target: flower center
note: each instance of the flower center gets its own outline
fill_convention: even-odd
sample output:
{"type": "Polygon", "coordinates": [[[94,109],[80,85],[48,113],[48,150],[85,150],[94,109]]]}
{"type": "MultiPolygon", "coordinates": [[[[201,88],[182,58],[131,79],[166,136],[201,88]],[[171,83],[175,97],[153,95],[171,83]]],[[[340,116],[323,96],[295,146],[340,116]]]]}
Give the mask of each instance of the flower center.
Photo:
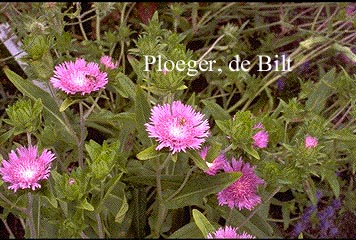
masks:
{"type": "Polygon", "coordinates": [[[178,119],[174,119],[174,123],[170,126],[169,132],[172,137],[177,138],[182,138],[186,137],[186,133],[185,128],[184,126],[186,122],[185,118],[182,118],[178,119]]]}
{"type": "Polygon", "coordinates": [[[182,138],[184,135],[184,128],[183,130],[182,126],[173,125],[173,127],[172,125],[169,131],[171,136],[173,136],[175,138],[182,138]]]}
{"type": "Polygon", "coordinates": [[[85,85],[85,83],[86,85],[88,81],[84,74],[77,74],[72,78],[75,85],[79,87],[81,87],[85,85]]]}
{"type": "Polygon", "coordinates": [[[24,169],[22,172],[21,170],[21,175],[25,180],[29,180],[33,178],[35,174],[35,171],[29,168],[24,169]]]}
{"type": "Polygon", "coordinates": [[[235,196],[245,196],[249,193],[249,189],[246,182],[240,181],[235,182],[232,186],[233,186],[233,192],[235,196]]]}

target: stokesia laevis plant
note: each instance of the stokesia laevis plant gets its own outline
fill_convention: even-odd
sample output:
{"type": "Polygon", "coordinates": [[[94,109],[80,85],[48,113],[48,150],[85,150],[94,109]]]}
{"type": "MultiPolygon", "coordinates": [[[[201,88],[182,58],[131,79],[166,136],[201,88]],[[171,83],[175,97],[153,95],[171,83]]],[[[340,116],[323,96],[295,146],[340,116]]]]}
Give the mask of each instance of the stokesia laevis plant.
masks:
{"type": "Polygon", "coordinates": [[[0,157],[14,149],[1,164],[3,177],[0,182],[0,210],[4,209],[1,218],[11,238],[28,238],[205,238],[246,237],[250,234],[259,238],[289,237],[291,224],[309,238],[309,223],[324,231],[327,236],[340,236],[345,231],[336,228],[341,220],[331,217],[340,215],[321,201],[318,207],[305,205],[308,198],[315,204],[314,193],[321,187],[327,196],[343,199],[343,207],[349,207],[354,198],[351,179],[355,170],[352,160],[355,152],[355,83],[354,79],[355,3],[262,3],[256,4],[232,2],[199,3],[94,3],[90,2],[58,3],[38,3],[1,3],[0,37],[4,45],[14,42],[21,52],[11,56],[2,51],[1,59],[6,76],[13,85],[0,80],[0,118],[0,157]],[[26,146],[26,132],[28,146],[37,145],[37,161],[49,148],[57,156],[41,171],[32,164],[15,168],[11,160],[26,155],[19,146],[26,146]],[[17,62],[24,71],[19,74],[9,70],[17,62]],[[11,213],[20,219],[19,228],[11,221],[11,213]],[[206,219],[191,214],[198,208],[206,219]],[[290,67],[285,71],[285,60],[288,56],[290,67]],[[12,171],[17,172],[17,178],[10,178],[12,171]],[[145,21],[136,17],[146,13],[145,21]],[[304,213],[297,217],[298,209],[304,209],[304,213]]]}

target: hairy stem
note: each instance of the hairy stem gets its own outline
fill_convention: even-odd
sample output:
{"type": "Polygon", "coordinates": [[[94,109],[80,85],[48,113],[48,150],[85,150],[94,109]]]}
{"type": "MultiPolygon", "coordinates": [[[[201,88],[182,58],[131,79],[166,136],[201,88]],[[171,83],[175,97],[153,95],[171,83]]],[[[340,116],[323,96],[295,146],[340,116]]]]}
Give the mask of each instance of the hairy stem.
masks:
{"type": "Polygon", "coordinates": [[[30,231],[30,238],[35,239],[33,238],[37,238],[36,230],[34,225],[33,212],[32,213],[33,198],[31,192],[29,192],[28,195],[28,208],[27,206],[28,223],[30,231]]]}
{"type": "Polygon", "coordinates": [[[85,120],[83,112],[83,105],[82,101],[80,102],[79,102],[80,120],[80,135],[78,145],[78,159],[79,167],[83,168],[84,166],[83,160],[83,156],[85,136],[85,120]]]}
{"type": "Polygon", "coordinates": [[[155,232],[158,238],[160,236],[160,232],[161,226],[164,220],[164,215],[165,217],[166,210],[162,203],[163,203],[162,189],[161,182],[161,176],[162,170],[163,170],[170,159],[171,155],[171,153],[170,152],[167,156],[167,157],[162,165],[160,165],[159,158],[157,158],[157,165],[158,167],[156,171],[156,181],[157,189],[156,187],[157,197],[157,205],[158,209],[157,220],[155,228],[155,232]]]}
{"type": "Polygon", "coordinates": [[[98,224],[98,234],[100,239],[103,239],[104,237],[103,229],[102,224],[101,218],[99,213],[96,213],[95,216],[96,220],[98,224]]]}
{"type": "Polygon", "coordinates": [[[195,166],[193,166],[188,172],[183,182],[179,188],[170,196],[166,199],[166,201],[170,200],[178,194],[183,188],[187,182],[189,178],[192,173],[197,167],[195,166]]]}
{"type": "MultiPolygon", "coordinates": [[[[259,206],[255,208],[245,220],[240,224],[239,224],[238,228],[240,229],[242,227],[255,215],[262,205],[261,203],[259,206]]],[[[269,202],[273,197],[276,194],[281,190],[282,186],[278,186],[276,190],[272,192],[272,193],[265,201],[265,202],[269,202]]]]}

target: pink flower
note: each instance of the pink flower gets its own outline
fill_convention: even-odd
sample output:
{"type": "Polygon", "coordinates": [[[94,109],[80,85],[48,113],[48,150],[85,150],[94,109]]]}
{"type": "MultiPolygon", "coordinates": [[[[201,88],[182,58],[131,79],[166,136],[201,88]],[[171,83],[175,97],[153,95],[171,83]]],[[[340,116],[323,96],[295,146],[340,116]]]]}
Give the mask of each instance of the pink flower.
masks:
{"type": "Polygon", "coordinates": [[[255,167],[251,167],[249,163],[244,163],[241,158],[237,162],[233,157],[230,165],[226,165],[224,169],[226,173],[227,172],[237,171],[242,172],[242,176],[235,182],[225,189],[218,193],[218,197],[219,205],[228,205],[228,207],[232,209],[237,206],[239,210],[245,208],[249,210],[253,209],[257,204],[261,203],[261,198],[256,194],[258,185],[264,184],[264,180],[258,177],[254,172],[255,167]]]}
{"type": "Polygon", "coordinates": [[[33,190],[42,186],[37,182],[48,178],[50,174],[50,163],[55,159],[55,155],[49,151],[44,149],[42,153],[39,157],[38,152],[37,146],[31,146],[27,148],[23,147],[17,148],[17,154],[13,149],[9,155],[9,160],[2,160],[2,166],[0,169],[0,173],[4,182],[7,182],[11,184],[8,188],[14,190],[15,193],[19,188],[23,189],[30,188],[33,190]]]}
{"type": "MultiPolygon", "coordinates": [[[[206,162],[209,168],[208,170],[204,171],[206,174],[210,175],[214,175],[220,170],[225,168],[223,167],[227,164],[228,164],[226,159],[224,155],[222,154],[220,154],[212,163],[206,162]]],[[[204,147],[200,152],[200,156],[205,160],[209,147],[204,147]]]]}
{"type": "Polygon", "coordinates": [[[317,138],[313,137],[309,135],[307,135],[305,139],[305,147],[308,148],[315,148],[317,146],[318,142],[317,138]]]}
{"type": "Polygon", "coordinates": [[[226,226],[224,227],[225,228],[221,227],[213,233],[209,233],[206,237],[208,239],[253,239],[256,237],[244,232],[242,234],[238,234],[237,231],[239,229],[230,226],[226,226]]]}
{"type": "Polygon", "coordinates": [[[103,55],[100,59],[100,63],[104,65],[107,69],[113,69],[117,68],[118,64],[117,62],[114,63],[112,58],[110,56],[106,55],[104,57],[103,55]]]}
{"type": "Polygon", "coordinates": [[[145,124],[146,129],[149,134],[149,137],[157,139],[160,144],[156,147],[156,151],[168,146],[173,153],[183,151],[185,152],[187,148],[198,149],[205,139],[209,134],[209,128],[208,121],[203,119],[204,115],[195,111],[190,105],[185,105],[179,101],[175,101],[171,104],[158,105],[152,108],[151,111],[150,123],[145,124]]]}
{"type": "Polygon", "coordinates": [[[69,186],[71,186],[75,183],[75,179],[73,178],[69,178],[68,183],[69,186]]]}
{"type": "Polygon", "coordinates": [[[262,123],[259,123],[254,126],[254,129],[263,129],[263,130],[258,131],[253,137],[254,142],[253,144],[254,146],[259,148],[263,148],[267,147],[269,139],[269,137],[268,132],[264,130],[264,126],[263,127],[262,123]]]}
{"type": "Polygon", "coordinates": [[[54,87],[62,90],[68,94],[72,94],[81,93],[81,95],[95,91],[104,88],[108,81],[107,77],[107,73],[101,72],[97,63],[91,62],[87,63],[84,59],[79,58],[74,62],[70,61],[64,62],[60,64],[55,67],[54,76],[50,80],[50,81],[54,87]]]}
{"type": "Polygon", "coordinates": [[[346,8],[346,15],[348,16],[352,16],[355,11],[356,13],[356,4],[354,3],[349,3],[346,8]]]}

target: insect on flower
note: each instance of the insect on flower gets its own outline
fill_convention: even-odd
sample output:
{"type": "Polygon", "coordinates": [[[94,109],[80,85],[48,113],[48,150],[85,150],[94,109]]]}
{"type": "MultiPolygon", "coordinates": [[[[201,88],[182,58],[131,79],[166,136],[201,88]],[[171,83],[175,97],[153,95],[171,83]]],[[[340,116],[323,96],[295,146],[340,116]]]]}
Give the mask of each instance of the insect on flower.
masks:
{"type": "Polygon", "coordinates": [[[86,77],[86,78],[91,81],[96,81],[97,80],[95,76],[89,75],[88,74],[84,76],[86,77]]]}

